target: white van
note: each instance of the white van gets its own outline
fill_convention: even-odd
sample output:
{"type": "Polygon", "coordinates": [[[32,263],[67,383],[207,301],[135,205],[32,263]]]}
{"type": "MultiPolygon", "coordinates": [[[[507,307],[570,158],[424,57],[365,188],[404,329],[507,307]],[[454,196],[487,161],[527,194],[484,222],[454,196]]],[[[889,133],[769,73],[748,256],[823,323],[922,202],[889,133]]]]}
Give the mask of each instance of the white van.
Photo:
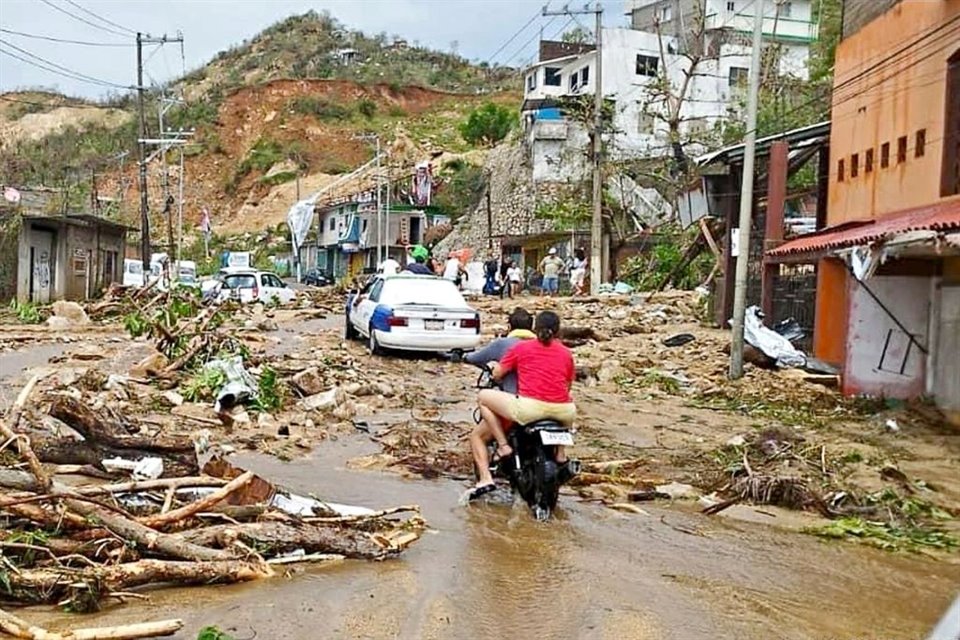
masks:
{"type": "Polygon", "coordinates": [[[124,259],[124,269],[123,273],[122,284],[127,287],[142,287],[144,283],[142,260],[124,259]]]}

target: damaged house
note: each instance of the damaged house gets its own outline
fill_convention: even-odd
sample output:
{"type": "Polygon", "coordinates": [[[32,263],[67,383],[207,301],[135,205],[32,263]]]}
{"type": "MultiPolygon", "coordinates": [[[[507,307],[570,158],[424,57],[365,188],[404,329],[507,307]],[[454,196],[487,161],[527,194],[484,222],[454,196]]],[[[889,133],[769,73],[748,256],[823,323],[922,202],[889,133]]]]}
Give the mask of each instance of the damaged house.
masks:
{"type": "Polygon", "coordinates": [[[960,0],[928,2],[846,0],[842,41],[837,48],[830,139],[829,193],[825,228],[766,250],[767,261],[816,263],[817,279],[814,355],[841,368],[843,392],[901,398],[932,396],[954,421],[960,419],[960,214],[960,40],[956,24],[960,17],[960,0]]]}

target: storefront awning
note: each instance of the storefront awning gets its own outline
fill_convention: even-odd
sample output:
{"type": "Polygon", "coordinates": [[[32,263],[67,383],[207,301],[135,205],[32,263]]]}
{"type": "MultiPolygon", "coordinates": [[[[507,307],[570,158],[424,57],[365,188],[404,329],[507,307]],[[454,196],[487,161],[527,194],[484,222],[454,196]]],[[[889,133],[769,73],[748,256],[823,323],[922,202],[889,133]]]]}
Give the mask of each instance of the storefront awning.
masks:
{"type": "Polygon", "coordinates": [[[846,223],[796,238],[766,252],[766,256],[773,258],[799,257],[803,255],[820,253],[886,241],[900,234],[912,231],[925,231],[948,232],[960,230],[960,200],[955,199],[933,205],[907,210],[875,220],[846,223]]]}

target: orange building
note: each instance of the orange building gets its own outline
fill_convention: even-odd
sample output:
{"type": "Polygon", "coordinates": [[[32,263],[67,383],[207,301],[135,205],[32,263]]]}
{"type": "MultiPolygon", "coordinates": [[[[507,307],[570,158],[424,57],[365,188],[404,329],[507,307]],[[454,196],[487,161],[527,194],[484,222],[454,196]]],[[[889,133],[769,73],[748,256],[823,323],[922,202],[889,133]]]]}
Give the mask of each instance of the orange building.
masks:
{"type": "Polygon", "coordinates": [[[815,355],[842,368],[844,392],[906,398],[929,394],[954,417],[960,418],[960,0],[846,0],[843,38],[837,48],[831,122],[827,229],[783,244],[766,253],[772,259],[817,259],[818,277],[814,347],[815,355]]]}

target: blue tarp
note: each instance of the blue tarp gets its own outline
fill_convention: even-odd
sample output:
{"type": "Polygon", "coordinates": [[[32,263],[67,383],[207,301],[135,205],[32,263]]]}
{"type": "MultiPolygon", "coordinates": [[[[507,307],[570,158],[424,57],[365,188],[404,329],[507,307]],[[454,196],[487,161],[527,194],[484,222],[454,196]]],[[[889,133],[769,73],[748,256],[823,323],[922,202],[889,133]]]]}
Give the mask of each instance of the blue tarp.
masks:
{"type": "Polygon", "coordinates": [[[536,113],[536,119],[541,120],[560,120],[563,118],[558,107],[550,107],[539,109],[536,113]]]}

